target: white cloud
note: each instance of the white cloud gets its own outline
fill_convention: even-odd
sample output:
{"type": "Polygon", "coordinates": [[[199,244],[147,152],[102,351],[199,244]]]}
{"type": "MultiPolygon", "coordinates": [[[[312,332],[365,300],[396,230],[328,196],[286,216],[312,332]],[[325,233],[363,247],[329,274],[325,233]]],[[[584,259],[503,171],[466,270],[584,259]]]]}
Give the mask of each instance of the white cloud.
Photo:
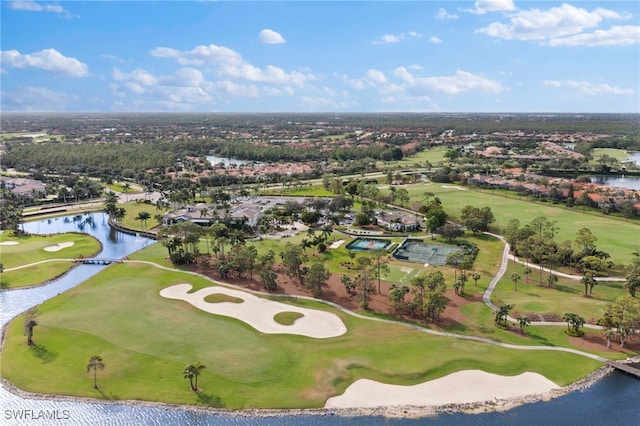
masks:
{"type": "Polygon", "coordinates": [[[46,49],[30,54],[22,54],[16,50],[0,51],[0,61],[4,67],[13,68],[38,68],[51,73],[72,77],[87,77],[89,73],[87,65],[74,58],[64,56],[55,49],[46,49]]]}
{"type": "Polygon", "coordinates": [[[200,46],[188,51],[180,51],[172,48],[160,47],[151,50],[152,56],[174,59],[180,64],[184,65],[207,66],[213,67],[219,76],[258,82],[276,84],[292,84],[301,86],[309,81],[313,81],[317,78],[312,74],[299,72],[287,72],[280,68],[269,64],[263,69],[257,67],[244,61],[241,55],[231,49],[221,46],[212,45],[200,46]]]}
{"type": "Polygon", "coordinates": [[[579,34],[586,30],[597,27],[605,19],[630,19],[630,14],[620,14],[614,11],[598,8],[592,11],[570,5],[565,3],[558,7],[554,7],[547,10],[533,9],[520,11],[509,16],[509,23],[494,22],[476,31],[478,33],[483,33],[489,36],[509,40],[545,40],[579,34]]]}
{"type": "Polygon", "coordinates": [[[580,94],[591,95],[605,95],[609,94],[618,95],[631,95],[635,94],[634,89],[624,89],[604,83],[600,83],[598,84],[585,81],[563,80],[546,80],[542,82],[544,86],[558,88],[565,88],[576,89],[580,94]]]}
{"type": "Polygon", "coordinates": [[[440,44],[444,42],[439,38],[434,36],[433,36],[429,38],[430,43],[436,44],[440,44]]]}
{"type": "Polygon", "coordinates": [[[33,1],[23,0],[19,1],[14,1],[10,2],[8,6],[10,9],[34,12],[47,12],[59,14],[63,15],[66,17],[71,17],[71,14],[67,11],[61,6],[56,4],[50,4],[42,5],[33,1]]]}
{"type": "Polygon", "coordinates": [[[268,44],[279,44],[286,43],[286,40],[282,36],[282,35],[277,32],[270,29],[264,29],[259,33],[259,37],[262,42],[268,44]]]}
{"type": "Polygon", "coordinates": [[[463,11],[479,14],[485,14],[489,12],[512,11],[516,10],[516,7],[512,0],[477,0],[474,5],[474,9],[467,9],[463,11]]]}
{"type": "Polygon", "coordinates": [[[615,26],[608,30],[597,30],[591,33],[584,33],[566,37],[552,39],[548,42],[550,46],[577,46],[581,45],[590,47],[601,46],[627,45],[640,43],[640,26],[615,26]]]}
{"type": "Polygon", "coordinates": [[[414,31],[404,32],[396,35],[392,34],[387,34],[373,40],[370,44],[377,45],[382,45],[386,44],[397,43],[410,38],[418,38],[423,36],[421,34],[414,31]]]}
{"type": "Polygon", "coordinates": [[[407,90],[417,93],[427,93],[436,92],[453,95],[473,90],[478,90],[490,93],[498,93],[504,90],[500,83],[462,70],[457,70],[455,74],[451,76],[417,77],[413,76],[405,67],[400,67],[394,70],[394,75],[399,78],[408,85],[407,90]]]}
{"type": "Polygon", "coordinates": [[[436,14],[436,18],[441,19],[458,19],[459,16],[455,14],[449,14],[444,8],[440,8],[437,15],[436,14]]]}

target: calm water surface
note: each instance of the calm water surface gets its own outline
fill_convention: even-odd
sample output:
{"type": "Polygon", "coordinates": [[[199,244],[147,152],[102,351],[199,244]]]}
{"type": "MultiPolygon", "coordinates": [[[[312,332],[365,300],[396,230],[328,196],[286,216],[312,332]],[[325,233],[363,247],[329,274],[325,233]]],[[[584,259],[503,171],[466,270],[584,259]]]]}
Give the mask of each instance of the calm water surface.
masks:
{"type": "MultiPolygon", "coordinates": [[[[258,418],[228,416],[180,410],[119,404],[92,403],[23,398],[15,395],[0,387],[0,425],[93,425],[97,426],[160,425],[233,425],[287,426],[372,425],[421,425],[426,424],[449,425],[467,424],[474,425],[640,425],[640,380],[621,373],[613,373],[586,390],[569,394],[551,401],[529,404],[502,413],[496,412],[475,415],[461,414],[442,415],[418,419],[388,419],[368,416],[348,417],[330,416],[309,416],[258,418]]],[[[103,213],[56,219],[25,224],[25,230],[35,233],[49,233],[71,231],[82,231],[90,233],[100,239],[104,248],[99,257],[120,258],[140,249],[151,242],[146,239],[114,232],[110,229],[103,213]]],[[[3,325],[16,315],[80,283],[105,267],[94,265],[81,265],[65,276],[45,286],[32,289],[6,291],[0,292],[0,324],[3,325]]]]}

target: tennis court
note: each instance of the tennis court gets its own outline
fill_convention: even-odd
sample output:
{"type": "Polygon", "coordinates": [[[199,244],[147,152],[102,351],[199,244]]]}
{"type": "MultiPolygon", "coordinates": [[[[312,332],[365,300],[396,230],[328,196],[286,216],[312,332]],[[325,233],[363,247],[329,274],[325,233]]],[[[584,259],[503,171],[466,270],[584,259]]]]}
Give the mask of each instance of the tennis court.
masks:
{"type": "Polygon", "coordinates": [[[456,252],[463,252],[459,246],[435,244],[428,244],[418,240],[406,240],[401,246],[397,248],[393,255],[397,259],[411,262],[436,265],[446,265],[446,261],[449,254],[456,252]]]}

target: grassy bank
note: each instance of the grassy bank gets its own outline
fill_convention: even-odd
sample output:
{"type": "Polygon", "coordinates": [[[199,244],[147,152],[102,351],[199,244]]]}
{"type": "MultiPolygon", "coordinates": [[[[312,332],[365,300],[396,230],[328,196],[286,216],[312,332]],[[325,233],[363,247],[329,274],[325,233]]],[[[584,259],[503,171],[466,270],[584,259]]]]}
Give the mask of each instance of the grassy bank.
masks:
{"type": "Polygon", "coordinates": [[[510,350],[491,345],[429,335],[411,328],[353,317],[315,302],[296,300],[308,307],[330,310],[341,316],[349,331],[341,337],[322,340],[290,335],[264,335],[238,320],[205,313],[183,302],[161,298],[157,292],[164,287],[178,283],[190,283],[196,289],[211,285],[207,280],[178,272],[170,272],[142,264],[120,264],[109,267],[85,283],[43,304],[34,337],[36,347],[26,347],[20,317],[10,324],[2,357],[2,376],[26,391],[115,399],[133,399],[205,405],[230,408],[291,408],[320,407],[329,396],[339,394],[356,379],[365,378],[406,385],[437,378],[455,371],[472,368],[505,375],[512,375],[527,371],[539,372],[562,386],[577,380],[600,366],[598,362],[577,355],[555,352],[510,350]],[[207,368],[199,380],[200,394],[192,393],[181,372],[185,365],[195,361],[201,361],[207,368]],[[92,376],[86,373],[87,360],[95,353],[103,358],[107,368],[97,373],[100,391],[92,390],[92,376]]]}

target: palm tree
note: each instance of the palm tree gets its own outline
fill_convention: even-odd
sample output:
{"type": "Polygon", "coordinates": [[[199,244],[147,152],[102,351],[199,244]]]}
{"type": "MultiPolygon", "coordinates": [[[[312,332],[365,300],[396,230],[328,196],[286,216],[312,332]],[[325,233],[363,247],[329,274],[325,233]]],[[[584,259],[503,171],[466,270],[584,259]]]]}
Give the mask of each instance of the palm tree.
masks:
{"type": "Polygon", "coordinates": [[[197,363],[190,364],[185,367],[183,371],[183,377],[188,378],[190,382],[190,386],[192,391],[198,391],[197,383],[197,379],[203,369],[207,368],[199,362],[195,362],[197,363]]]}
{"type": "Polygon", "coordinates": [[[481,276],[479,273],[475,272],[472,275],[472,279],[474,280],[475,284],[476,288],[478,284],[477,284],[481,276]]]}
{"type": "Polygon", "coordinates": [[[101,357],[97,355],[93,355],[90,359],[87,365],[87,373],[92,370],[93,370],[94,381],[94,385],[93,387],[94,389],[98,389],[97,380],[97,370],[102,370],[106,367],[105,366],[101,357]]]}
{"type": "Polygon", "coordinates": [[[525,276],[527,283],[529,282],[529,276],[532,272],[531,268],[527,267],[525,267],[523,272],[525,276]]]}
{"type": "Polygon", "coordinates": [[[125,193],[126,197],[126,201],[128,201],[128,193],[131,189],[131,185],[129,183],[125,183],[123,186],[123,192],[125,193]]]}
{"type": "Polygon", "coordinates": [[[146,230],[146,224],[147,220],[151,218],[151,214],[145,211],[141,211],[135,218],[135,220],[139,220],[141,223],[143,231],[146,230]]]}
{"type": "Polygon", "coordinates": [[[524,334],[524,330],[526,326],[530,325],[531,321],[529,317],[523,314],[521,314],[518,318],[518,323],[521,330],[521,334],[524,334]]]}
{"type": "Polygon", "coordinates": [[[27,336],[27,345],[30,346],[34,345],[33,338],[33,328],[38,325],[34,318],[41,313],[37,308],[37,307],[33,307],[25,312],[24,317],[24,331],[27,336]]]}
{"type": "Polygon", "coordinates": [[[520,281],[521,277],[518,273],[513,273],[511,276],[511,278],[514,284],[514,291],[517,291],[517,282],[520,281]]]}
{"type": "Polygon", "coordinates": [[[598,284],[594,277],[594,273],[591,271],[585,271],[585,272],[581,280],[581,282],[585,287],[585,292],[584,296],[587,297],[591,297],[593,287],[598,284]],[[588,290],[589,288],[589,292],[588,294],[588,290]]]}

